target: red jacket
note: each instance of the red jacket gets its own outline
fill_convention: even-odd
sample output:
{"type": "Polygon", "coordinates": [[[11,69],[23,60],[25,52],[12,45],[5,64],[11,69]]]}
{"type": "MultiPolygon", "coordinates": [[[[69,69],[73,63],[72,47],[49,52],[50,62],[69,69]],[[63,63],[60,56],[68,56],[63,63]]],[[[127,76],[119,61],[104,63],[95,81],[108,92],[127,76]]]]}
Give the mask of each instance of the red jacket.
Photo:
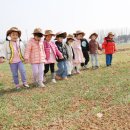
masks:
{"type": "Polygon", "coordinates": [[[111,54],[115,53],[116,49],[115,44],[115,42],[107,37],[105,39],[104,37],[104,42],[102,44],[102,49],[105,49],[105,54],[111,54]]]}

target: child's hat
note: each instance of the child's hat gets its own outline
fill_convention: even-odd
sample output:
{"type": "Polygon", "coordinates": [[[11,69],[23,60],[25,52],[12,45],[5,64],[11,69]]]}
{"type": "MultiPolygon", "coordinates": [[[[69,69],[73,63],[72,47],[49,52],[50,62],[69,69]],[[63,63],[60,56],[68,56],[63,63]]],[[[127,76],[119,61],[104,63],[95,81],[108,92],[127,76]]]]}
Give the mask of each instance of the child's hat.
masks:
{"type": "Polygon", "coordinates": [[[74,40],[74,36],[72,34],[68,34],[67,39],[71,39],[74,40]]]}
{"type": "Polygon", "coordinates": [[[55,36],[55,35],[52,30],[45,30],[45,32],[44,36],[50,35],[55,36]]]}
{"type": "Polygon", "coordinates": [[[21,36],[21,32],[17,27],[13,27],[11,28],[7,31],[6,36],[8,36],[13,32],[17,32],[20,38],[21,36]]]}
{"type": "Polygon", "coordinates": [[[77,30],[74,34],[73,32],[74,36],[81,34],[84,36],[85,36],[85,33],[83,31],[79,30],[77,30]]]}
{"type": "Polygon", "coordinates": [[[59,32],[57,33],[56,34],[56,39],[60,37],[64,38],[65,39],[67,35],[67,33],[65,32],[59,32]]]}
{"type": "Polygon", "coordinates": [[[108,36],[113,35],[111,36],[115,36],[116,35],[111,32],[110,33],[109,31],[108,36]]]}
{"type": "Polygon", "coordinates": [[[42,29],[40,28],[35,28],[33,34],[42,34],[43,35],[42,29]]]}
{"type": "Polygon", "coordinates": [[[97,33],[94,33],[90,35],[89,39],[91,39],[92,36],[96,36],[97,39],[98,35],[97,33]]]}

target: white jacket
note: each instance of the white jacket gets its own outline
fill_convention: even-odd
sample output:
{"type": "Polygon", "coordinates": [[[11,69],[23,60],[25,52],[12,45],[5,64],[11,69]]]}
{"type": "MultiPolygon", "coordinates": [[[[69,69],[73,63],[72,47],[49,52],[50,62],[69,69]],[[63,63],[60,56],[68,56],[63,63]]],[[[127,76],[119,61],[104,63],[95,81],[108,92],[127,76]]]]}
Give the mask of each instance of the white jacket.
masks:
{"type": "MultiPolygon", "coordinates": [[[[12,42],[8,41],[5,41],[0,48],[0,57],[3,57],[7,59],[8,61],[9,59],[9,63],[11,63],[13,58],[14,53],[13,50],[14,52],[12,44],[9,44],[12,42]]],[[[24,57],[23,59],[25,49],[25,45],[22,43],[24,42],[18,41],[17,44],[19,55],[20,59],[23,61],[24,61],[24,57]]]]}

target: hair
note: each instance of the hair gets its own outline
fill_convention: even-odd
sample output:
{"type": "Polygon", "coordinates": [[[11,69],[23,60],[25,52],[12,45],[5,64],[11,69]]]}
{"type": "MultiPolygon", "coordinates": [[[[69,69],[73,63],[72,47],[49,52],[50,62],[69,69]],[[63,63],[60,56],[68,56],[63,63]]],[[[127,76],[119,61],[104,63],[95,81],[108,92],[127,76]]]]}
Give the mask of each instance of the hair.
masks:
{"type": "Polygon", "coordinates": [[[39,38],[43,37],[43,34],[42,33],[34,33],[34,36],[41,37],[39,38]]]}

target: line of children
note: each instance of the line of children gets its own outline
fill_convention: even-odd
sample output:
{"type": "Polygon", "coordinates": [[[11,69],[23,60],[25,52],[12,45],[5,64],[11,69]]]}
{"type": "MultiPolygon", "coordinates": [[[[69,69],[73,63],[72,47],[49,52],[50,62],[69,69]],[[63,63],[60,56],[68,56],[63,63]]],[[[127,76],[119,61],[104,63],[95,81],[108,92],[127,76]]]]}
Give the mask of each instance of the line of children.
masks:
{"type": "Polygon", "coordinates": [[[16,87],[18,90],[20,88],[18,76],[18,69],[20,73],[24,87],[30,87],[27,83],[26,76],[26,74],[23,62],[28,63],[30,63],[32,67],[33,77],[34,82],[33,80],[34,85],[41,87],[45,87],[44,83],[42,82],[45,82],[46,74],[48,73],[49,69],[51,70],[52,82],[56,84],[56,80],[68,80],[67,76],[68,77],[74,74],[80,74],[80,67],[82,68],[86,68],[89,61],[89,52],[91,57],[92,67],[93,69],[97,69],[99,67],[98,58],[98,50],[102,51],[103,48],[105,50],[106,58],[106,66],[110,66],[112,62],[112,56],[114,52],[115,54],[116,49],[114,39],[113,41],[114,35],[113,33],[109,33],[107,37],[104,38],[104,41],[101,48],[98,43],[96,39],[98,38],[98,34],[94,33],[89,36],[90,40],[89,42],[84,38],[85,34],[84,32],[78,30],[77,32],[72,35],[73,34],[68,34],[68,36],[66,32],[59,32],[55,35],[52,30],[46,30],[44,34],[43,35],[42,29],[38,28],[34,29],[33,36],[28,42],[26,47],[26,49],[24,44],[22,43],[20,39],[21,35],[21,31],[17,28],[13,27],[7,31],[6,40],[2,47],[1,45],[0,48],[0,63],[3,63],[5,59],[9,60],[10,67],[16,87]],[[56,72],[55,69],[55,65],[57,61],[58,70],[56,72]],[[56,36],[55,41],[56,39],[55,44],[51,39],[56,36]],[[66,39],[66,41],[64,44],[64,39],[66,39]],[[44,40],[43,38],[44,35],[44,40]]]}
{"type": "Polygon", "coordinates": [[[59,50],[62,54],[63,58],[61,60],[58,56],[57,62],[59,63],[57,63],[58,69],[56,73],[56,79],[59,80],[64,79],[65,80],[69,79],[67,77],[68,73],[67,75],[67,64],[68,54],[67,49],[63,42],[63,39],[65,39],[67,35],[67,33],[65,32],[58,32],[56,35],[56,40],[55,44],[56,44],[59,50]]]}
{"type": "Polygon", "coordinates": [[[74,52],[72,46],[72,45],[74,41],[74,36],[72,34],[68,34],[65,46],[66,46],[68,54],[67,65],[67,72],[68,76],[72,76],[73,66],[73,61],[75,58],[74,52]]]}
{"type": "Polygon", "coordinates": [[[95,69],[99,68],[98,57],[98,50],[102,50],[100,46],[99,45],[99,44],[96,40],[98,36],[98,34],[94,33],[92,34],[91,35],[89,38],[90,39],[89,44],[89,51],[91,56],[92,68],[95,69]]]}
{"type": "Polygon", "coordinates": [[[102,47],[105,51],[106,57],[106,66],[111,66],[112,62],[112,57],[116,50],[115,41],[114,43],[113,37],[114,39],[114,35],[111,31],[109,34],[108,32],[108,36],[104,38],[104,43],[103,41],[102,47]]]}
{"type": "Polygon", "coordinates": [[[28,41],[25,53],[25,61],[26,63],[30,63],[32,67],[33,75],[34,83],[37,87],[37,85],[40,87],[45,87],[45,85],[43,83],[44,67],[44,65],[46,57],[44,49],[43,40],[42,41],[43,34],[41,29],[40,28],[36,28],[33,33],[34,37],[32,38],[28,41]]]}
{"type": "Polygon", "coordinates": [[[46,30],[44,36],[45,36],[44,43],[43,41],[46,57],[45,67],[44,74],[45,77],[48,72],[50,67],[52,78],[52,82],[55,83],[56,83],[55,76],[55,66],[56,60],[57,58],[62,59],[63,59],[62,53],[59,51],[55,43],[53,42],[52,41],[52,37],[56,35],[51,31],[53,30],[46,30]]]}
{"type": "Polygon", "coordinates": [[[7,32],[6,37],[6,41],[4,43],[3,50],[3,54],[4,52],[3,57],[6,58],[9,62],[10,67],[12,74],[13,78],[16,88],[19,89],[20,87],[18,75],[18,71],[20,72],[24,88],[25,87],[29,87],[28,83],[27,85],[26,74],[23,62],[24,62],[24,54],[25,48],[24,44],[20,41],[21,33],[21,32],[18,28],[14,27],[10,28],[7,32]]]}
{"type": "Polygon", "coordinates": [[[80,74],[80,66],[82,62],[83,64],[85,60],[84,59],[83,52],[82,54],[81,41],[82,35],[85,35],[84,32],[80,31],[76,31],[76,33],[74,33],[75,39],[72,45],[72,49],[73,47],[75,57],[73,61],[74,69],[73,68],[73,73],[78,74],[80,74]]]}

